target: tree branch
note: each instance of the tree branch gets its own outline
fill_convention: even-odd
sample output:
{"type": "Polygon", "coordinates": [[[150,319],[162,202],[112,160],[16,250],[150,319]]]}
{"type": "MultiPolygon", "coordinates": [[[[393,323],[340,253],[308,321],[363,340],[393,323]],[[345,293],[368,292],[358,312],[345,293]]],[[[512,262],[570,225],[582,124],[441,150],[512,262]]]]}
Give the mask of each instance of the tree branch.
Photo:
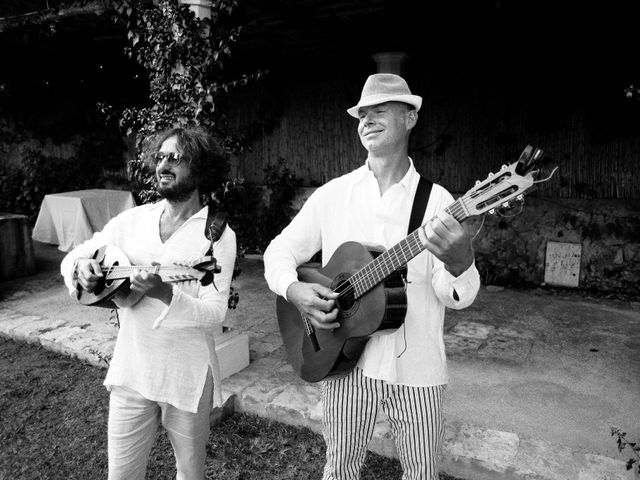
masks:
{"type": "Polygon", "coordinates": [[[99,15],[111,10],[113,10],[108,0],[78,0],[62,4],[54,8],[50,8],[18,15],[6,17],[0,17],[0,33],[6,32],[28,26],[38,25],[55,22],[62,19],[81,15],[92,14],[99,15]]]}

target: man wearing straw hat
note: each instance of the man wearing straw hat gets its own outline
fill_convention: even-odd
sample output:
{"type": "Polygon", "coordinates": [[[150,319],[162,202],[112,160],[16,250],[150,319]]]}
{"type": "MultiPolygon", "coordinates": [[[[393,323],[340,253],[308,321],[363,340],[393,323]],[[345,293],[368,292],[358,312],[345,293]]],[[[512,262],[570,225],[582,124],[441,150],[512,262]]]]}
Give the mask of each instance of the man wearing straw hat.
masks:
{"type": "MultiPolygon", "coordinates": [[[[323,433],[327,448],[323,480],[358,479],[379,409],[389,417],[403,471],[403,480],[438,479],[437,459],[444,433],[441,407],[443,390],[448,380],[443,336],[444,308],[461,309],[473,303],[480,284],[470,238],[465,229],[443,209],[453,203],[453,197],[442,187],[433,183],[426,210],[420,217],[419,237],[426,249],[407,264],[407,312],[403,326],[395,330],[380,330],[370,338],[355,368],[346,377],[322,381],[323,433]]],[[[264,255],[265,276],[271,289],[297,307],[316,329],[333,329],[339,327],[336,293],[322,285],[298,281],[296,268],[322,249],[324,265],[340,245],[347,241],[377,244],[389,248],[407,236],[410,214],[420,178],[408,153],[409,134],[417,122],[422,98],[412,94],[405,80],[398,75],[381,73],[369,76],[363,88],[360,102],[346,111],[358,120],[358,135],[368,155],[363,166],[318,188],[290,224],[271,242],[264,255]]]]}

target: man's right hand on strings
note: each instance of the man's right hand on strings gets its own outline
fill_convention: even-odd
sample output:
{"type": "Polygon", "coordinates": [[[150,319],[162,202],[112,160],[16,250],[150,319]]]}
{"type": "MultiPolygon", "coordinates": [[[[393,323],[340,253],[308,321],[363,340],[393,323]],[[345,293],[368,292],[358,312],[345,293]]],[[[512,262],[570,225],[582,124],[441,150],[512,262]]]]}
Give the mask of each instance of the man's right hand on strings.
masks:
{"type": "Polygon", "coordinates": [[[303,317],[307,318],[315,328],[328,330],[340,327],[340,323],[336,322],[338,311],[335,300],[339,295],[330,289],[319,284],[302,282],[293,282],[287,289],[286,295],[289,302],[295,305],[303,317]]]}
{"type": "Polygon", "coordinates": [[[77,280],[79,285],[85,290],[92,293],[95,289],[99,281],[103,276],[100,264],[97,260],[88,258],[80,258],[76,260],[75,273],[75,277],[77,280]]]}

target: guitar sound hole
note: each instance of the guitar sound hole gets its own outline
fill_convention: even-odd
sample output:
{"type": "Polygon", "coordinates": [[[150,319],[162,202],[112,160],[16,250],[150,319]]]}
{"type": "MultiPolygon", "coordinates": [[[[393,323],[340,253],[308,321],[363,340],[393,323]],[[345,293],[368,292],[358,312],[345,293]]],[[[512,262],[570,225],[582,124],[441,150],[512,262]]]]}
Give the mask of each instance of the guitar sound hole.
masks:
{"type": "Polygon", "coordinates": [[[98,284],[97,282],[95,289],[94,287],[93,294],[95,295],[99,295],[103,292],[105,288],[105,283],[103,278],[102,280],[98,280],[98,284]]]}
{"type": "Polygon", "coordinates": [[[339,283],[333,290],[339,294],[337,301],[338,307],[342,314],[343,315],[349,315],[353,313],[353,311],[357,305],[354,294],[354,290],[351,284],[348,280],[344,280],[339,283]]]}
{"type": "Polygon", "coordinates": [[[115,267],[119,265],[119,263],[120,262],[116,261],[109,267],[109,269],[105,274],[105,286],[108,288],[110,288],[113,282],[113,280],[106,280],[106,278],[111,272],[113,267],[115,267]]]}

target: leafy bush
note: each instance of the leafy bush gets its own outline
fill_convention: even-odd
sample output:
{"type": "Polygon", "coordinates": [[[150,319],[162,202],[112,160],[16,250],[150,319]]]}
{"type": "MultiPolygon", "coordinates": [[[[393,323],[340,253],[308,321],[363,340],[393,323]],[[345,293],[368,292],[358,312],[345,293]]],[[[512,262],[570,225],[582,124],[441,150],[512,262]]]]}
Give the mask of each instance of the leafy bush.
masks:
{"type": "Polygon", "coordinates": [[[89,168],[85,168],[76,157],[65,159],[46,155],[33,147],[25,150],[20,167],[9,167],[4,172],[0,172],[4,189],[0,195],[0,209],[14,213],[20,213],[28,216],[32,222],[35,220],[44,196],[49,193],[82,189],[96,186],[99,171],[89,168]]]}
{"type": "Polygon", "coordinates": [[[297,187],[301,185],[301,179],[294,176],[286,165],[284,159],[280,159],[277,165],[271,165],[265,168],[265,175],[266,191],[257,185],[248,184],[242,179],[236,179],[228,181],[221,192],[214,196],[214,201],[222,208],[229,213],[229,223],[237,234],[239,255],[243,255],[247,253],[262,253],[272,238],[276,236],[290,220],[294,212],[292,206],[297,187]]]}
{"type": "Polygon", "coordinates": [[[296,177],[285,165],[285,160],[281,158],[277,165],[269,166],[265,168],[266,184],[270,192],[269,201],[264,215],[262,233],[263,238],[268,242],[278,234],[289,222],[294,213],[293,204],[297,188],[301,185],[302,179],[296,177]]]}
{"type": "Polygon", "coordinates": [[[122,163],[122,155],[123,147],[121,139],[107,134],[96,134],[85,137],[79,145],[74,155],[68,158],[64,158],[48,155],[38,148],[32,147],[25,149],[19,164],[6,166],[0,169],[0,183],[3,187],[0,193],[0,211],[27,215],[32,223],[34,223],[43,199],[46,194],[92,188],[102,188],[108,178],[115,178],[105,168],[115,168],[122,163]]]}

